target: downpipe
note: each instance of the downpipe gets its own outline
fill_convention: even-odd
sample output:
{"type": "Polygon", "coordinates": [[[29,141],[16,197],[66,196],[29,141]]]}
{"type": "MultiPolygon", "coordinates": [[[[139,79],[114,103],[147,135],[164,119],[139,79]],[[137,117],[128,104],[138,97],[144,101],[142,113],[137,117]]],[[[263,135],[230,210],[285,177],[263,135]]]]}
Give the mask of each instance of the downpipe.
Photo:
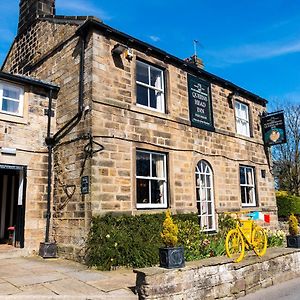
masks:
{"type": "Polygon", "coordinates": [[[51,89],[49,92],[48,114],[47,135],[45,141],[48,151],[47,189],[47,204],[46,221],[45,238],[44,242],[40,242],[39,255],[45,258],[55,258],[57,255],[57,246],[55,242],[50,242],[49,236],[50,231],[51,213],[51,205],[52,183],[52,158],[53,150],[54,146],[58,144],[62,138],[63,138],[80,122],[83,115],[84,109],[83,103],[84,87],[85,58],[85,50],[86,44],[85,37],[80,36],[80,58],[79,81],[79,85],[78,87],[79,91],[78,110],[77,114],[70,119],[66,124],[51,137],[51,120],[52,104],[53,92],[51,89]]]}

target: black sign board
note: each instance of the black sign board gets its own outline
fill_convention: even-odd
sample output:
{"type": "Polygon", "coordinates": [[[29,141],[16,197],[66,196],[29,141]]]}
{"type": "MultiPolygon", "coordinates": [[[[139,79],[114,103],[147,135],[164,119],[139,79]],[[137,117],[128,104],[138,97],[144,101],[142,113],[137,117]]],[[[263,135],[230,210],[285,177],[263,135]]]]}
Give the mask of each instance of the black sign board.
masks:
{"type": "Polygon", "coordinates": [[[213,117],[212,108],[212,104],[210,90],[210,84],[203,80],[192,75],[188,74],[188,85],[189,105],[190,119],[192,126],[212,131],[214,130],[213,117]]]}
{"type": "Polygon", "coordinates": [[[280,144],[286,143],[286,135],[284,119],[284,113],[282,112],[276,112],[274,113],[268,114],[262,117],[262,125],[263,139],[266,146],[270,146],[280,144]]]}
{"type": "Polygon", "coordinates": [[[85,176],[81,177],[81,194],[88,194],[89,192],[89,176],[85,176]]]}
{"type": "Polygon", "coordinates": [[[24,170],[25,167],[23,166],[17,165],[1,164],[0,165],[0,169],[12,170],[16,170],[20,171],[24,170]]]}

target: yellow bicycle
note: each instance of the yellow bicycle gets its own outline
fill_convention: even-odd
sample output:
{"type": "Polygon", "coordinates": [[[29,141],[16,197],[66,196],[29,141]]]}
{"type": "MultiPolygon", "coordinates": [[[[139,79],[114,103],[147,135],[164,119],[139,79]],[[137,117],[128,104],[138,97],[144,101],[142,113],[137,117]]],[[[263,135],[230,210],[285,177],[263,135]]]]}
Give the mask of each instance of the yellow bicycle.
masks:
{"type": "Polygon", "coordinates": [[[266,253],[267,245],[267,236],[264,229],[256,224],[252,219],[248,220],[241,220],[237,215],[236,222],[236,228],[230,230],[227,234],[225,244],[226,253],[229,258],[233,258],[235,262],[240,262],[244,257],[245,253],[245,249],[253,249],[257,256],[262,256],[266,253]]]}

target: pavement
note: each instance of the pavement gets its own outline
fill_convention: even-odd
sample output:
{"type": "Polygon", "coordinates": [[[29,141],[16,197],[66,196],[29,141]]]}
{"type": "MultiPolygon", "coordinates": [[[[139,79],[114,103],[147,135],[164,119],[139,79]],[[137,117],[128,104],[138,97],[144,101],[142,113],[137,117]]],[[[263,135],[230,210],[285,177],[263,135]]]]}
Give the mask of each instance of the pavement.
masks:
{"type": "Polygon", "coordinates": [[[44,259],[38,256],[22,257],[24,253],[19,251],[15,248],[7,246],[6,248],[0,247],[0,299],[28,299],[32,300],[37,299],[73,299],[108,299],[137,300],[138,296],[134,294],[136,276],[131,269],[120,269],[113,271],[100,271],[89,269],[84,265],[72,261],[61,259],[44,259]]]}

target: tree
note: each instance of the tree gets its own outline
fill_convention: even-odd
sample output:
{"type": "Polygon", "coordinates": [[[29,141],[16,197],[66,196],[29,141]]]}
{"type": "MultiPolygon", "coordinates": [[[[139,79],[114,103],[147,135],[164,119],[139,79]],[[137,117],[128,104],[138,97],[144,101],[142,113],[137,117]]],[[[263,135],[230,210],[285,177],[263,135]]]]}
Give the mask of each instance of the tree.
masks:
{"type": "Polygon", "coordinates": [[[300,104],[287,104],[284,110],[286,131],[287,137],[287,143],[279,145],[273,147],[272,151],[273,163],[273,174],[274,174],[277,186],[281,190],[286,190],[291,194],[299,196],[300,194],[300,104]]]}

